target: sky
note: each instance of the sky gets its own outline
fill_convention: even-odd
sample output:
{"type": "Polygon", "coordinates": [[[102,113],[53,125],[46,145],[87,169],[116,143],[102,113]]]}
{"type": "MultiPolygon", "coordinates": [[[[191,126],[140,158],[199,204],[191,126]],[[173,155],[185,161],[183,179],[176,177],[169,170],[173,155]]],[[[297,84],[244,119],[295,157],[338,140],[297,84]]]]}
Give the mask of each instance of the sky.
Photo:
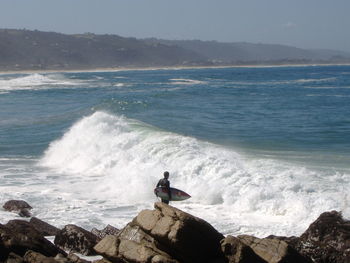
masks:
{"type": "Polygon", "coordinates": [[[223,42],[245,42],[289,45],[301,48],[334,49],[350,52],[350,0],[0,0],[0,28],[7,28],[49,31],[72,34],[78,33],[115,34],[126,37],[147,38],[152,37],[175,40],[186,39],[213,40],[223,42]]]}

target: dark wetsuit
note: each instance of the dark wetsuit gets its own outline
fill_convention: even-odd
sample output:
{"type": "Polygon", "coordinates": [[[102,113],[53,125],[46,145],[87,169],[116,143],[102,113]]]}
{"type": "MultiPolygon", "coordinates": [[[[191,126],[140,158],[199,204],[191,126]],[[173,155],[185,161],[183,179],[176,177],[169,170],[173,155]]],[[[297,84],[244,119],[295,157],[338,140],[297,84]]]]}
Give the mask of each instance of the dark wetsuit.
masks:
{"type": "Polygon", "coordinates": [[[162,199],[160,200],[164,203],[169,204],[169,201],[171,199],[170,184],[169,180],[165,178],[161,179],[160,179],[156,186],[156,187],[160,187],[165,188],[168,190],[169,200],[162,199]]]}

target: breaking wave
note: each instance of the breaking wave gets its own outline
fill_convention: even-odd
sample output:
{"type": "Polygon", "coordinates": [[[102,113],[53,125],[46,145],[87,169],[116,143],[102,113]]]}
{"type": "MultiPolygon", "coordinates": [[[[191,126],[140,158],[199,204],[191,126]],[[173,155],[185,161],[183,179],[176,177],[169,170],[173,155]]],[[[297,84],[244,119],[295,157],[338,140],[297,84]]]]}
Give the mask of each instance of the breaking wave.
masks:
{"type": "Polygon", "coordinates": [[[31,90],[46,89],[54,87],[58,85],[61,86],[68,86],[77,85],[80,83],[77,81],[66,78],[63,74],[50,74],[46,75],[40,74],[34,73],[36,74],[25,75],[27,76],[5,77],[0,78],[0,91],[4,92],[4,91],[27,90],[31,90]]]}
{"type": "Polygon", "coordinates": [[[41,160],[40,165],[48,168],[69,180],[65,188],[73,193],[87,199],[109,200],[118,206],[140,203],[151,203],[155,200],[152,189],[165,170],[170,171],[170,178],[173,186],[184,190],[193,196],[187,201],[176,205],[213,223],[222,231],[228,233],[252,233],[257,235],[272,234],[292,234],[303,231],[321,212],[334,209],[343,210],[344,215],[350,214],[349,208],[346,206],[348,199],[346,192],[350,185],[349,175],[337,173],[322,173],[272,159],[259,159],[245,156],[232,149],[161,130],[141,122],[103,112],[96,112],[90,116],[85,117],[76,123],[65,133],[63,137],[52,143],[41,160]]]}

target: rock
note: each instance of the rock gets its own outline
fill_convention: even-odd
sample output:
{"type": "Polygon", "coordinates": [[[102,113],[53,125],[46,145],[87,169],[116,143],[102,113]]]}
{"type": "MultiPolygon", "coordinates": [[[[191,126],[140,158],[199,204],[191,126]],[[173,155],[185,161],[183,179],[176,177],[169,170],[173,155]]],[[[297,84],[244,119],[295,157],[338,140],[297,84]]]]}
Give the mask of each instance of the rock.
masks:
{"type": "Polygon", "coordinates": [[[59,261],[57,261],[52,257],[47,257],[37,252],[35,252],[30,250],[26,252],[23,258],[26,263],[59,263],[59,261]]]}
{"type": "Polygon", "coordinates": [[[8,200],[3,206],[3,208],[7,211],[13,212],[14,211],[18,213],[21,217],[30,217],[31,215],[32,214],[28,211],[32,209],[32,208],[28,203],[22,200],[8,200]]]}
{"type": "Polygon", "coordinates": [[[153,238],[142,230],[139,226],[129,224],[123,229],[122,229],[118,235],[108,235],[97,244],[94,249],[99,254],[105,257],[113,262],[139,262],[145,263],[156,262],[173,263],[177,263],[177,261],[173,259],[165,252],[160,249],[161,245],[153,238]]]}
{"type": "Polygon", "coordinates": [[[3,262],[7,263],[22,263],[24,262],[22,257],[21,257],[16,254],[11,252],[10,254],[9,252],[9,254],[6,261],[3,262]]]}
{"type": "Polygon", "coordinates": [[[18,211],[22,209],[32,209],[32,208],[26,201],[20,200],[8,200],[3,206],[3,208],[7,211],[18,211]]]}
{"type": "Polygon", "coordinates": [[[67,257],[67,258],[69,262],[70,263],[89,263],[91,262],[83,259],[82,259],[73,253],[70,253],[67,257]]]}
{"type": "Polygon", "coordinates": [[[350,262],[350,221],[344,220],[340,212],[334,211],[322,213],[316,221],[312,223],[306,231],[298,238],[293,241],[291,245],[295,247],[300,253],[310,257],[316,263],[326,262],[333,263],[346,263],[350,262]]]}
{"type": "Polygon", "coordinates": [[[2,235],[2,231],[1,230],[4,226],[1,223],[0,225],[0,262],[4,262],[7,258],[10,253],[10,250],[6,247],[5,246],[3,243],[1,235],[2,235]]]}
{"type": "Polygon", "coordinates": [[[228,263],[267,263],[267,262],[257,255],[255,253],[250,247],[246,245],[237,238],[229,235],[226,238],[221,241],[221,248],[223,252],[228,260],[228,263]]]}
{"type": "Polygon", "coordinates": [[[262,239],[251,236],[246,235],[242,235],[237,237],[244,243],[252,248],[255,253],[269,263],[287,263],[291,262],[291,263],[295,262],[302,263],[311,263],[311,260],[309,258],[305,257],[299,253],[292,247],[282,240],[276,239],[264,238],[262,239]]]}
{"type": "Polygon", "coordinates": [[[11,220],[5,225],[0,225],[0,242],[5,249],[10,252],[13,252],[19,256],[23,256],[28,250],[32,250],[40,253],[46,256],[54,256],[60,253],[65,254],[65,252],[54,246],[51,242],[46,239],[35,229],[27,221],[19,220],[11,220]]]}
{"type": "Polygon", "coordinates": [[[220,241],[225,237],[220,233],[207,222],[166,204],[159,202],[155,204],[155,210],[142,210],[137,217],[132,221],[131,225],[139,226],[144,232],[148,234],[156,240],[166,249],[166,252],[174,258],[182,262],[187,262],[200,263],[218,261],[225,261],[224,256],[221,250],[220,241]]]}
{"type": "Polygon", "coordinates": [[[98,242],[94,248],[97,254],[101,255],[106,258],[112,262],[122,262],[121,256],[120,258],[119,255],[119,247],[120,241],[118,237],[116,236],[111,235],[107,235],[99,242],[98,242]]]}
{"type": "Polygon", "coordinates": [[[86,230],[80,227],[69,224],[71,225],[66,225],[63,229],[59,231],[54,240],[54,244],[60,248],[71,252],[75,252],[80,253],[84,255],[96,255],[95,250],[94,252],[93,247],[97,244],[98,240],[97,236],[86,230]]]}
{"type": "Polygon", "coordinates": [[[58,254],[54,257],[47,257],[37,252],[32,251],[28,250],[24,256],[24,259],[25,263],[90,263],[92,262],[79,258],[77,255],[73,254],[69,254],[66,258],[63,254],[58,254]]]}
{"type": "Polygon", "coordinates": [[[96,260],[91,263],[112,263],[112,262],[104,258],[101,259],[97,260],[96,260]]]}
{"type": "Polygon", "coordinates": [[[44,236],[54,236],[61,230],[57,228],[35,217],[32,217],[29,222],[31,226],[35,228],[38,231],[44,236]]]}
{"type": "Polygon", "coordinates": [[[120,230],[110,225],[107,225],[104,229],[100,230],[93,228],[91,231],[91,233],[97,236],[100,240],[104,238],[107,235],[115,235],[119,233],[120,231],[120,230]]]}

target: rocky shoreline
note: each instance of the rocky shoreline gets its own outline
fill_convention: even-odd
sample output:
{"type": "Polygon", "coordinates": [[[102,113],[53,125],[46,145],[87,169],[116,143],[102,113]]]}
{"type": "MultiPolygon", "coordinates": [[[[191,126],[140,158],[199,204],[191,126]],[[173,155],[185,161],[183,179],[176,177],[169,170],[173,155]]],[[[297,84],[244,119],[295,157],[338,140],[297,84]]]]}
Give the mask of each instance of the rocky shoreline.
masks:
{"type": "Polygon", "coordinates": [[[66,225],[63,229],[59,229],[37,218],[31,216],[31,206],[22,200],[10,200],[4,204],[3,208],[8,211],[16,212],[21,216],[30,218],[30,220],[12,220],[4,224],[0,224],[0,262],[13,263],[32,263],[36,262],[45,263],[137,263],[264,263],[302,263],[306,262],[327,263],[350,263],[350,221],[344,220],[340,212],[334,211],[322,213],[300,237],[291,237],[269,236],[265,238],[259,238],[247,235],[231,236],[225,236],[219,232],[207,222],[169,205],[161,203],[155,203],[153,210],[143,210],[121,230],[109,225],[105,229],[88,231],[76,225],[66,225]],[[79,257],[76,253],[88,256],[100,255],[100,259],[91,261],[79,257]],[[50,242],[45,236],[54,236],[54,242],[50,242]]]}

